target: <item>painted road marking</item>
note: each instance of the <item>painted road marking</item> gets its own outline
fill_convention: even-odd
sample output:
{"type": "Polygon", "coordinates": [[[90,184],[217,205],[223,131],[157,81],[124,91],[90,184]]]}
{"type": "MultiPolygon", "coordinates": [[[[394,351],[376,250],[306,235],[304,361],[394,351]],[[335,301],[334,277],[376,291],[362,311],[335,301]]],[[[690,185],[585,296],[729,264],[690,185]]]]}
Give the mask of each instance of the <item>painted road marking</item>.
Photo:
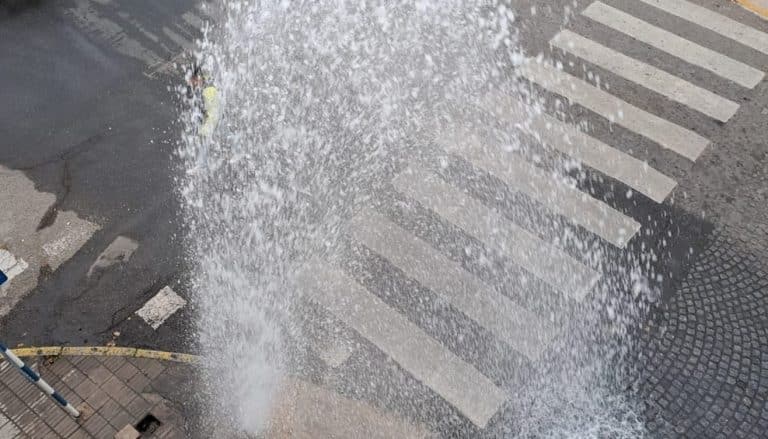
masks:
{"type": "Polygon", "coordinates": [[[704,47],[650,24],[624,12],[597,1],[585,9],[582,14],[595,21],[654,47],[686,62],[700,67],[747,88],[752,88],[758,84],[765,75],[762,71],[712,50],[704,47]]]}
{"type": "Polygon", "coordinates": [[[768,54],[768,34],[760,31],[708,9],[685,0],[639,0],[645,3],[710,30],[763,53],[768,54]]]}
{"type": "Polygon", "coordinates": [[[734,0],[743,7],[760,16],[765,19],[768,19],[768,0],[734,0]]]}
{"type": "Polygon", "coordinates": [[[2,271],[7,279],[3,286],[9,285],[11,280],[20,274],[28,268],[28,264],[23,259],[15,257],[12,253],[4,249],[0,249],[0,271],[2,271]]]}
{"type": "Polygon", "coordinates": [[[551,39],[551,44],[563,50],[571,53],[589,62],[682,104],[720,121],[726,122],[735,114],[740,106],[736,103],[657,68],[629,57],[568,30],[564,30],[551,39]]]}
{"type": "Polygon", "coordinates": [[[186,305],[187,301],[175,293],[171,287],[167,286],[163,288],[140,309],[135,313],[140,317],[155,330],[161,325],[173,314],[186,305]]]}
{"type": "Polygon", "coordinates": [[[182,18],[187,24],[196,29],[203,29],[204,25],[204,20],[194,13],[189,11],[182,14],[182,18]]]}
{"type": "Polygon", "coordinates": [[[99,256],[96,261],[92,264],[87,273],[88,278],[92,276],[94,272],[100,271],[119,263],[127,263],[133,254],[138,248],[138,243],[135,241],[123,236],[118,236],[99,256]]]}
{"type": "Polygon", "coordinates": [[[356,240],[388,260],[405,274],[444,298],[454,307],[531,360],[535,360],[546,346],[547,342],[555,336],[555,330],[535,314],[519,306],[502,294],[473,276],[462,268],[460,264],[451,260],[420,239],[407,232],[381,215],[371,210],[366,210],[352,220],[350,234],[356,240]]]}
{"type": "Polygon", "coordinates": [[[546,62],[530,59],[519,66],[519,71],[523,76],[545,88],[566,98],[573,103],[579,104],[610,120],[655,142],[661,146],[685,157],[692,161],[696,160],[709,143],[707,139],[694,132],[652,114],[628,103],[580,79],[568,74],[546,62]]]}
{"type": "Polygon", "coordinates": [[[651,167],[645,162],[637,159],[594,138],[581,131],[578,127],[560,121],[554,117],[544,114],[529,116],[516,109],[515,104],[510,98],[491,93],[486,99],[484,108],[505,121],[523,121],[530,119],[526,124],[517,124],[516,128],[542,142],[623,183],[659,203],[663,202],[677,184],[674,180],[651,167]]]}
{"type": "Polygon", "coordinates": [[[417,201],[443,218],[471,235],[499,254],[508,257],[517,264],[565,295],[579,301],[590,292],[600,275],[555,247],[549,244],[504,218],[499,214],[441,180],[437,175],[419,168],[413,167],[397,176],[393,182],[396,190],[417,201]]]}
{"type": "Polygon", "coordinates": [[[513,189],[523,193],[555,213],[563,216],[578,225],[610,242],[616,247],[624,248],[629,240],[641,229],[639,223],[598,200],[558,180],[552,175],[544,172],[514,153],[505,151],[501,145],[486,146],[481,139],[471,133],[455,133],[436,139],[438,143],[451,153],[462,157],[478,168],[484,170],[507,184],[513,189]]]}
{"type": "Polygon", "coordinates": [[[163,33],[171,39],[176,45],[185,50],[190,50],[194,47],[193,43],[170,29],[164,26],[162,29],[163,33]]]}
{"type": "Polygon", "coordinates": [[[125,55],[139,60],[146,65],[153,65],[163,62],[163,58],[151,50],[145,47],[139,42],[129,37],[121,26],[113,21],[101,16],[88,0],[75,0],[75,7],[69,11],[78,24],[87,30],[99,33],[119,51],[125,55]]]}
{"type": "Polygon", "coordinates": [[[507,398],[506,393],[472,366],[458,357],[421,329],[342,272],[314,259],[299,271],[296,278],[297,286],[314,301],[324,307],[399,364],[402,368],[434,391],[480,428],[485,427],[490,418],[497,412],[507,398]]]}

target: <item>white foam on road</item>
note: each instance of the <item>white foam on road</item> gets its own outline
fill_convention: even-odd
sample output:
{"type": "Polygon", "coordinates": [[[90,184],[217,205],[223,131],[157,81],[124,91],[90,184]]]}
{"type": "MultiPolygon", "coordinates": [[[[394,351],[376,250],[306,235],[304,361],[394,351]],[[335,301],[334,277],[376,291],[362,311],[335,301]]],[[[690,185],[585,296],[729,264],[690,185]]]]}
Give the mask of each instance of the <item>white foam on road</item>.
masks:
{"type": "Polygon", "coordinates": [[[639,0],[647,4],[724,36],[768,55],[768,34],[746,25],[706,8],[684,0],[639,0]]]}
{"type": "Polygon", "coordinates": [[[140,317],[149,325],[156,330],[173,314],[187,304],[186,300],[180,297],[171,287],[167,286],[163,288],[140,309],[135,313],[140,317]]]}
{"type": "Polygon", "coordinates": [[[623,183],[659,203],[663,202],[677,184],[674,180],[651,167],[647,163],[608,145],[583,132],[577,127],[563,122],[547,114],[531,115],[523,115],[517,108],[511,98],[494,94],[487,97],[485,108],[506,122],[525,121],[516,125],[519,130],[533,137],[537,140],[565,154],[602,173],[623,183]]]}
{"type": "Polygon", "coordinates": [[[669,32],[598,1],[585,8],[582,14],[593,20],[678,58],[688,63],[710,71],[724,78],[747,88],[752,88],[760,82],[764,76],[763,72],[755,68],[669,32]]]}
{"type": "Polygon", "coordinates": [[[597,235],[622,249],[641,227],[639,223],[600,201],[560,181],[556,177],[537,168],[515,153],[505,151],[501,145],[487,145],[471,133],[455,131],[451,135],[438,137],[437,142],[451,153],[463,157],[472,164],[508,184],[511,188],[524,194],[553,212],[563,216],[572,222],[597,235]]]}
{"type": "Polygon", "coordinates": [[[661,146],[685,157],[692,161],[696,160],[709,143],[707,139],[692,131],[675,124],[632,105],[608,93],[545,62],[539,62],[534,59],[528,59],[519,66],[520,73],[525,77],[554,93],[561,95],[573,103],[581,105],[608,119],[657,143],[661,146]]]}
{"type": "Polygon", "coordinates": [[[722,122],[726,122],[735,114],[740,106],[736,103],[657,68],[624,55],[616,51],[568,30],[563,30],[551,40],[551,44],[561,49],[569,52],[587,61],[633,82],[722,122]]]}
{"type": "Polygon", "coordinates": [[[507,398],[507,394],[473,367],[458,357],[421,329],[339,270],[314,258],[296,274],[296,286],[312,300],[324,307],[395,361],[407,372],[439,395],[480,428],[485,427],[489,420],[499,409],[507,398]]]}
{"type": "Polygon", "coordinates": [[[592,289],[600,276],[597,272],[585,266],[562,251],[547,243],[503,217],[498,213],[445,182],[435,174],[414,166],[394,178],[393,184],[398,191],[415,200],[438,215],[480,241],[489,249],[510,258],[515,263],[567,296],[579,301],[592,289]]]}
{"type": "Polygon", "coordinates": [[[545,321],[535,314],[519,306],[495,289],[485,284],[462,268],[460,264],[441,254],[427,243],[407,232],[381,215],[371,210],[366,210],[351,220],[349,234],[356,240],[385,258],[408,276],[447,300],[456,309],[489,331],[497,338],[532,360],[536,359],[545,348],[547,343],[555,334],[555,330],[545,321]]]}

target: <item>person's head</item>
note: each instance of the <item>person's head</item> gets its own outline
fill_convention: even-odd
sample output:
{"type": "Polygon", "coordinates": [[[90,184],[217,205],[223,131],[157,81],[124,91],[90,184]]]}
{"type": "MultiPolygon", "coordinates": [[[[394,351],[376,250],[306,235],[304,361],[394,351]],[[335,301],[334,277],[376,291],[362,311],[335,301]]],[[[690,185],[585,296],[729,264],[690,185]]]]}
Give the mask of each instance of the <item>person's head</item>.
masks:
{"type": "Polygon", "coordinates": [[[197,88],[203,86],[204,82],[204,78],[201,67],[195,63],[192,74],[189,80],[189,84],[193,87],[197,88]]]}

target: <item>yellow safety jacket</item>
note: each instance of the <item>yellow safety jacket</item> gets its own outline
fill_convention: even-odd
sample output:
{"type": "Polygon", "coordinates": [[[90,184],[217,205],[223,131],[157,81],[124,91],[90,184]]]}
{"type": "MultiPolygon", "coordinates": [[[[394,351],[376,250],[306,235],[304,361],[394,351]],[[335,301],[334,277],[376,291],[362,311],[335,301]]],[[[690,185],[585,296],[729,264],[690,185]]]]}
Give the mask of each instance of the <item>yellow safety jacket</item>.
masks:
{"type": "Polygon", "coordinates": [[[218,122],[220,115],[218,92],[215,86],[207,86],[203,89],[202,96],[205,113],[204,121],[200,129],[200,134],[204,136],[210,136],[212,133],[218,122]]]}

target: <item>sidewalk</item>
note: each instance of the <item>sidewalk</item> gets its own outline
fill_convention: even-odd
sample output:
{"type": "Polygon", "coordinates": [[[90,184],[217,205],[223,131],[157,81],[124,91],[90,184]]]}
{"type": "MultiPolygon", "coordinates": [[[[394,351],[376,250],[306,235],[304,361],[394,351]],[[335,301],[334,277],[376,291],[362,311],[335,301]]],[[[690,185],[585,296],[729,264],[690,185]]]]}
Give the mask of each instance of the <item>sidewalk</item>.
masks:
{"type": "Polygon", "coordinates": [[[139,437],[136,431],[141,431],[142,437],[170,439],[187,437],[181,402],[181,388],[187,390],[191,378],[194,366],[186,363],[157,359],[114,356],[69,356],[47,357],[40,356],[24,358],[25,362],[81,412],[80,419],[76,420],[67,415],[58,405],[20,374],[16,368],[5,361],[0,362],[0,439],[23,438],[37,439],[62,438],[132,439],[139,437]]]}

